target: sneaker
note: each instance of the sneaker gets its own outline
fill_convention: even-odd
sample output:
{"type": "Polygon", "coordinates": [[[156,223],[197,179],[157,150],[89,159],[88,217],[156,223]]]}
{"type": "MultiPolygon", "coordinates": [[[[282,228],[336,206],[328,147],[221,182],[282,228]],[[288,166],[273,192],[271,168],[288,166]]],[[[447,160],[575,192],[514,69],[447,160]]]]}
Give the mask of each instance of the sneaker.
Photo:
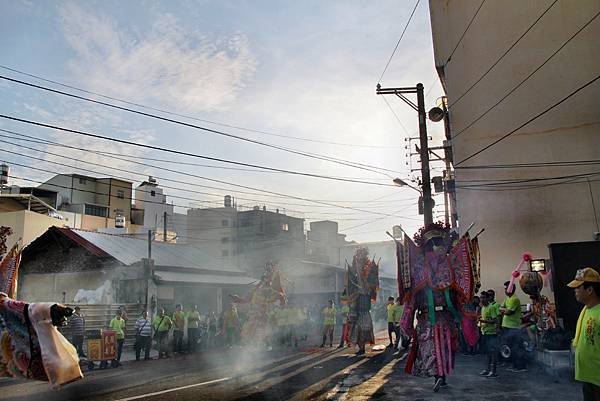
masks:
{"type": "Polygon", "coordinates": [[[444,380],[446,379],[442,379],[441,387],[448,387],[448,385],[446,381],[444,380]]]}
{"type": "Polygon", "coordinates": [[[490,371],[486,369],[486,370],[481,371],[479,374],[481,376],[488,376],[490,373],[490,371]]]}
{"type": "Polygon", "coordinates": [[[437,378],[439,379],[436,379],[434,384],[433,389],[434,392],[438,392],[440,388],[441,387],[443,382],[442,378],[437,378]]]}
{"type": "Polygon", "coordinates": [[[498,375],[497,374],[493,372],[489,372],[489,374],[485,376],[487,377],[485,378],[489,378],[493,379],[498,378],[498,375]]]}

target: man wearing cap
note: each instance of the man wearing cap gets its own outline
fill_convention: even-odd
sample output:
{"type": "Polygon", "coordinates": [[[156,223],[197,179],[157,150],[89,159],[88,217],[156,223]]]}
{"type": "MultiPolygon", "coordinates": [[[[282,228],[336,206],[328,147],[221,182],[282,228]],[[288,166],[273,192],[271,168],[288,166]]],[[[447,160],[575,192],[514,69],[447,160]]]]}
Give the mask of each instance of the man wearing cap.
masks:
{"type": "Polygon", "coordinates": [[[507,370],[514,372],[522,372],[527,371],[526,366],[526,361],[525,357],[526,351],[523,342],[523,332],[521,326],[521,304],[520,299],[515,295],[516,286],[508,281],[504,283],[506,297],[503,302],[499,310],[502,317],[502,328],[504,337],[511,349],[512,367],[507,370]]]}
{"type": "Polygon", "coordinates": [[[586,268],[577,271],[575,279],[567,285],[574,289],[576,300],[584,305],[577,322],[575,337],[573,343],[575,350],[575,379],[583,383],[583,393],[584,401],[600,401],[600,275],[597,270],[586,268]]]}

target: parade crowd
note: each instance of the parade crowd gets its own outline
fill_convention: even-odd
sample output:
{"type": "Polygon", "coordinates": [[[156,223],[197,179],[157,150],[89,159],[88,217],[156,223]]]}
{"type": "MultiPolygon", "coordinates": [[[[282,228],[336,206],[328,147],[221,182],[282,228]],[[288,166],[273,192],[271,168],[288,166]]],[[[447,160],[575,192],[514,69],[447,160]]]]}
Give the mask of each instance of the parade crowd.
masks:
{"type": "MultiPolygon", "coordinates": [[[[555,313],[547,299],[539,294],[530,295],[531,302],[524,305],[516,293],[516,287],[508,281],[504,283],[505,292],[502,302],[497,302],[494,289],[483,291],[464,307],[464,318],[458,327],[460,351],[466,356],[480,354],[485,356],[485,363],[479,375],[489,379],[497,379],[500,375],[498,367],[506,364],[506,370],[515,373],[526,372],[528,362],[546,334],[557,328],[555,313]]],[[[144,360],[149,360],[153,343],[158,352],[158,358],[166,358],[173,354],[194,353],[201,349],[242,346],[241,333],[245,318],[233,302],[219,316],[213,312],[203,316],[195,305],[186,310],[179,303],[172,314],[166,314],[162,307],[151,321],[146,310],[135,321],[135,357],[138,362],[144,350],[144,360]]],[[[350,340],[351,324],[358,319],[345,301],[338,310],[332,299],[325,306],[299,307],[287,304],[275,305],[267,313],[268,334],[264,344],[268,350],[277,347],[297,347],[300,341],[322,336],[320,347],[359,345],[358,355],[364,353],[364,347],[350,340]]],[[[573,345],[575,349],[575,378],[583,383],[584,401],[600,401],[600,274],[594,269],[588,268],[579,271],[569,287],[573,288],[575,298],[585,306],[580,315],[573,345]]],[[[400,326],[404,308],[400,298],[388,297],[384,312],[387,319],[388,349],[408,348],[412,339],[403,334],[400,326]]],[[[72,341],[80,357],[84,357],[85,319],[78,306],[69,322],[72,330],[72,341]]],[[[124,310],[119,309],[107,328],[116,332],[117,345],[116,366],[120,364],[128,319],[124,310]]],[[[443,375],[435,381],[438,388],[447,385],[443,375]]]]}

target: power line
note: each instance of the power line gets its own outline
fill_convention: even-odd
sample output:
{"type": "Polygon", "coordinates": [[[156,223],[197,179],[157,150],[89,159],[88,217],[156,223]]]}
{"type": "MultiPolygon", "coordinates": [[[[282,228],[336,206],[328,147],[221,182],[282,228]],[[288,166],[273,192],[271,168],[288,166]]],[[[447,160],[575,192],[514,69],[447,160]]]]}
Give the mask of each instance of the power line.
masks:
{"type": "Polygon", "coordinates": [[[489,186],[491,187],[496,186],[502,186],[510,184],[520,184],[532,182],[536,182],[554,180],[562,179],[579,178],[583,178],[595,175],[599,175],[600,173],[599,171],[594,171],[585,173],[562,176],[535,178],[516,179],[509,181],[500,181],[485,183],[478,184],[474,183],[470,185],[459,185],[470,181],[461,181],[457,183],[458,188],[478,187],[489,186]]]}
{"type": "Polygon", "coordinates": [[[479,12],[486,0],[482,0],[482,1],[474,14],[468,24],[464,31],[460,37],[456,45],[447,59],[444,65],[445,66],[450,62],[452,57],[462,41],[472,24],[479,12]]]}
{"type": "MultiPolygon", "coordinates": [[[[28,147],[26,146],[4,141],[6,143],[15,146],[32,150],[46,154],[97,166],[104,168],[146,177],[147,174],[91,162],[63,155],[28,147]]],[[[231,192],[254,195],[258,195],[256,193],[217,187],[197,184],[187,181],[182,181],[154,175],[158,179],[182,184],[190,186],[220,190],[227,192],[231,192]]],[[[149,164],[120,158],[112,156],[114,159],[127,161],[131,163],[147,167],[156,168],[166,171],[197,178],[206,179],[204,177],[189,173],[156,166],[149,164]]],[[[42,143],[52,146],[64,147],[80,151],[94,153],[98,152],[83,148],[75,147],[54,142],[47,141],[42,143]]],[[[224,194],[216,194],[170,186],[162,185],[165,188],[180,190],[211,196],[222,197],[224,194]]],[[[334,207],[332,206],[313,205],[290,203],[283,204],[279,203],[278,205],[289,206],[287,205],[310,207],[334,207]]],[[[247,198],[236,196],[236,199],[262,203],[263,202],[272,202],[271,200],[247,198]]],[[[335,200],[332,202],[371,203],[378,199],[365,201],[355,201],[335,200]]],[[[56,163],[41,158],[40,160],[51,163],[56,163]]],[[[288,196],[284,196],[270,195],[276,197],[288,198],[288,196]]],[[[74,168],[89,171],[79,167],[71,167],[74,168]]],[[[18,140],[25,141],[24,139],[18,138],[12,138],[18,140]]],[[[96,174],[103,174],[105,173],[93,172],[96,174]]],[[[1,138],[7,136],[0,134],[1,138]]],[[[18,154],[27,157],[32,157],[26,155],[18,154]]],[[[34,137],[24,135],[31,138],[34,137]]]]}
{"type": "Polygon", "coordinates": [[[207,132],[226,137],[259,145],[306,157],[330,162],[355,168],[374,172],[386,175],[381,171],[387,171],[398,172],[391,170],[376,166],[353,162],[337,158],[306,152],[296,150],[256,140],[197,125],[152,114],[96,100],[73,94],[15,79],[0,75],[0,79],[30,87],[93,103],[159,120],[207,132]]]}
{"type": "MultiPolygon", "coordinates": [[[[41,161],[46,163],[58,165],[95,174],[104,174],[97,171],[92,170],[45,159],[10,151],[5,149],[0,149],[0,152],[10,153],[19,156],[41,161]]],[[[78,159],[47,152],[21,145],[17,145],[9,142],[4,142],[12,145],[35,151],[72,160],[79,161],[78,159]]],[[[172,189],[188,192],[214,196],[223,196],[220,194],[214,194],[177,187],[162,185],[162,187],[172,189]]],[[[120,171],[142,176],[146,174],[107,166],[91,162],[84,162],[86,163],[109,169],[120,171]]],[[[46,169],[37,168],[25,165],[12,161],[7,161],[11,164],[48,173],[63,174],[59,172],[53,172],[46,169]]],[[[199,202],[200,200],[192,198],[174,195],[167,195],[173,198],[199,202]]],[[[116,184],[112,184],[115,188],[130,189],[132,188],[129,186],[120,186],[116,184]]],[[[343,215],[342,213],[326,212],[313,212],[319,214],[328,214],[343,215]]],[[[288,211],[305,215],[305,212],[284,208],[288,211]]],[[[129,178],[119,177],[110,177],[119,180],[129,180],[129,178]]],[[[136,191],[148,193],[152,191],[145,191],[137,188],[136,191]]],[[[256,200],[260,202],[265,202],[262,200],[256,200]]],[[[381,206],[376,209],[381,210],[381,206]]],[[[237,198],[240,199],[247,199],[245,198],[237,198]]]]}
{"type": "MultiPolygon", "coordinates": [[[[130,159],[136,159],[153,161],[172,164],[193,166],[238,171],[243,171],[265,173],[282,173],[278,171],[265,170],[250,168],[241,168],[226,166],[208,165],[204,164],[187,162],[176,160],[163,159],[141,156],[136,156],[120,153],[96,150],[95,151],[84,149],[69,145],[61,144],[44,139],[39,138],[18,132],[13,131],[0,128],[0,132],[5,132],[29,138],[32,138],[31,142],[48,145],[59,145],[59,146],[77,150],[88,151],[100,155],[109,156],[111,157],[118,156],[122,157],[117,159],[125,161],[134,162],[130,159]]],[[[360,180],[368,179],[377,180],[383,180],[385,179],[356,177],[335,177],[338,178],[360,180]]],[[[22,139],[0,134],[0,137],[5,137],[18,140],[24,140],[22,139]]]]}
{"type": "Polygon", "coordinates": [[[530,78],[545,65],[582,31],[592,22],[600,15],[600,10],[585,24],[568,39],[541,64],[522,80],[506,94],[494,104],[490,107],[478,117],[466,126],[453,136],[453,139],[456,138],[470,128],[493,109],[496,107],[520,87],[530,78]]]}
{"type": "Polygon", "coordinates": [[[0,64],[0,68],[19,74],[23,75],[60,86],[107,99],[142,108],[166,114],[215,125],[250,132],[277,137],[302,141],[325,144],[363,148],[375,148],[388,149],[402,146],[367,145],[362,145],[321,140],[278,134],[262,130],[248,128],[230,124],[203,119],[188,115],[178,113],[118,98],[80,88],[75,86],[63,83],[19,70],[6,66],[0,64]]]}
{"type": "Polygon", "coordinates": [[[544,11],[519,37],[484,73],[461,95],[451,103],[447,108],[450,109],[472,90],[507,54],[511,51],[544,16],[559,0],[554,0],[544,11]]]}
{"type": "Polygon", "coordinates": [[[390,104],[387,100],[385,96],[381,96],[381,97],[384,101],[388,107],[391,112],[394,116],[396,120],[399,124],[403,130],[406,135],[407,138],[410,137],[410,134],[402,122],[397,114],[393,109],[390,104]]]}
{"type": "Polygon", "coordinates": [[[507,138],[520,129],[524,127],[550,111],[564,102],[582,90],[591,85],[600,78],[600,75],[598,75],[590,81],[583,85],[578,88],[574,91],[551,106],[511,131],[467,157],[456,163],[455,166],[458,166],[464,162],[469,160],[488,149],[507,138]]]}
{"type": "Polygon", "coordinates": [[[593,165],[600,164],[600,159],[594,159],[590,160],[561,161],[549,162],[520,163],[510,164],[482,165],[464,166],[460,166],[456,167],[456,170],[488,169],[501,169],[524,168],[536,168],[559,167],[567,167],[576,166],[593,165]]]}
{"type": "Polygon", "coordinates": [[[420,1],[421,0],[417,0],[414,7],[404,28],[398,41],[397,42],[395,47],[378,81],[380,83],[391,62],[393,58],[408,27],[412,19],[415,12],[420,1]]]}
{"type": "Polygon", "coordinates": [[[258,168],[274,171],[283,172],[290,174],[340,181],[390,187],[395,185],[356,180],[346,179],[336,179],[333,177],[276,168],[235,161],[231,160],[202,155],[151,145],[139,143],[122,139],[114,138],[66,128],[37,122],[0,114],[0,117],[7,119],[37,126],[59,130],[85,136],[116,142],[133,146],[166,152],[186,156],[242,166],[258,168]]]}
{"type": "MultiPolygon", "coordinates": [[[[205,180],[219,183],[229,185],[236,187],[247,189],[272,195],[276,195],[293,199],[306,201],[308,202],[326,205],[334,207],[341,208],[375,214],[385,215],[385,214],[376,212],[366,211],[365,210],[343,205],[337,205],[332,203],[296,196],[284,194],[278,192],[265,190],[244,185],[231,183],[221,180],[205,177],[204,177],[189,173],[177,172],[180,174],[188,175],[205,180]]],[[[44,124],[32,122],[28,122],[36,125],[47,126],[44,124]]],[[[12,117],[7,118],[17,120],[24,121],[28,120],[23,120],[12,117]]],[[[78,131],[72,130],[67,131],[69,132],[78,133],[78,131]]],[[[149,146],[147,145],[135,144],[138,146],[149,146]]],[[[61,130],[66,130],[68,129],[60,128],[55,128],[61,130]]],[[[6,117],[0,114],[0,117],[6,118],[6,117]]],[[[87,134],[90,135],[95,135],[93,134],[87,134]]],[[[118,141],[123,141],[121,140],[115,140],[118,141]]]]}
{"type": "MultiPolygon", "coordinates": [[[[485,187],[481,188],[475,187],[459,188],[462,190],[476,191],[499,192],[504,192],[526,190],[543,188],[553,186],[572,184],[582,183],[582,177],[577,177],[579,178],[574,178],[555,183],[537,184],[526,184],[519,186],[515,186],[504,188],[493,188],[485,187]]],[[[599,182],[600,180],[589,180],[592,182],[599,182]]]]}

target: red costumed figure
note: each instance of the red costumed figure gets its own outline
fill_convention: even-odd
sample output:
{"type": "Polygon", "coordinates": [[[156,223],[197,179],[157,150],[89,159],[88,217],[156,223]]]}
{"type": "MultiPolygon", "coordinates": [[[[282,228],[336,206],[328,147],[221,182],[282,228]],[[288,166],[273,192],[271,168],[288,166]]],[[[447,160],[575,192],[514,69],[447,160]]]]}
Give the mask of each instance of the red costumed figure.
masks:
{"type": "Polygon", "coordinates": [[[413,339],[412,346],[407,362],[405,372],[424,377],[434,377],[434,392],[446,385],[446,379],[453,371],[455,354],[458,348],[458,327],[461,327],[464,314],[464,305],[471,301],[479,286],[479,257],[476,239],[471,240],[467,234],[460,239],[441,223],[435,223],[421,229],[414,237],[414,243],[405,235],[404,246],[398,243],[398,280],[399,296],[405,305],[401,323],[402,334],[413,339]],[[415,316],[417,322],[414,326],[415,316]]]}

